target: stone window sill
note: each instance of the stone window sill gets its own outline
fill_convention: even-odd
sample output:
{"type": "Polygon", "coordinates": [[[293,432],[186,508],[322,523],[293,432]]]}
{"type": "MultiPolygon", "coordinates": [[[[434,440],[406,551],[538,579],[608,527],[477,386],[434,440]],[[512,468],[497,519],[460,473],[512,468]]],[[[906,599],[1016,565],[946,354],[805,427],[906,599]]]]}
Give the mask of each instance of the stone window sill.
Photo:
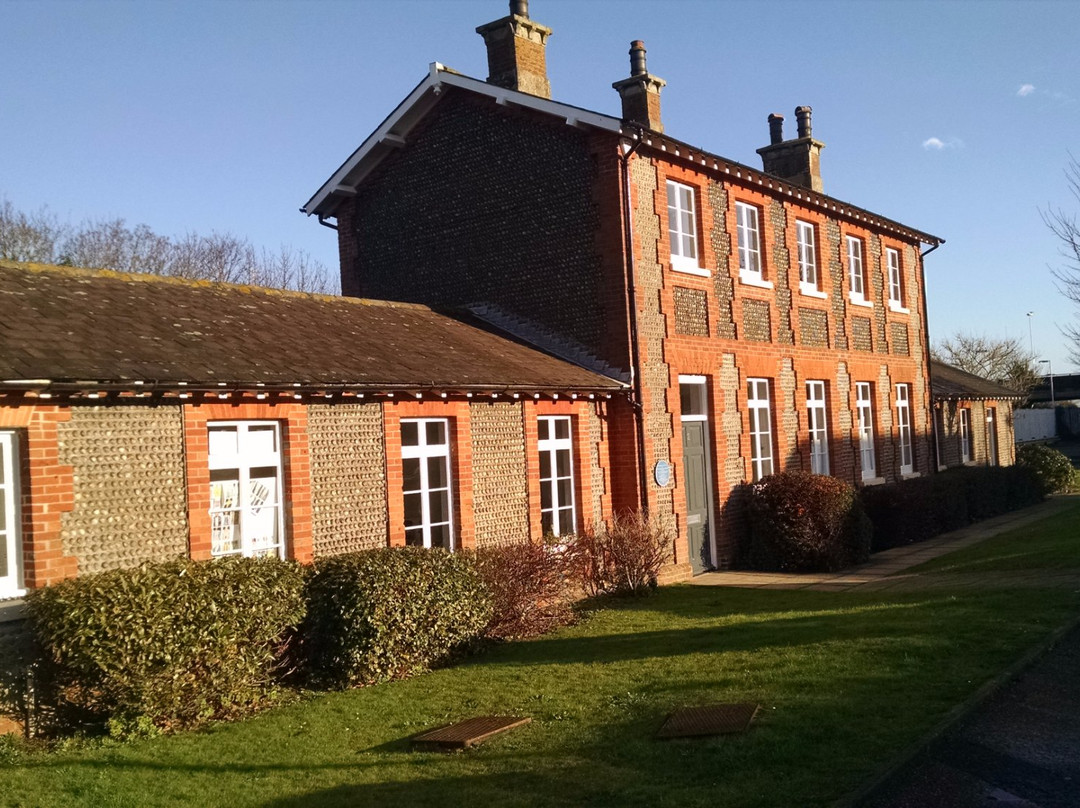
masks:
{"type": "Polygon", "coordinates": [[[920,472],[909,472],[911,473],[902,474],[901,476],[903,480],[907,480],[914,479],[918,478],[922,476],[920,472]]]}
{"type": "Polygon", "coordinates": [[[886,479],[882,477],[874,477],[872,478],[863,478],[861,483],[865,486],[872,486],[881,485],[886,483],[886,479]]]}
{"type": "Polygon", "coordinates": [[[827,294],[819,290],[813,286],[800,283],[800,293],[802,296],[820,299],[827,299],[827,294]]]}
{"type": "Polygon", "coordinates": [[[674,272],[701,277],[711,277],[711,271],[699,266],[691,260],[685,259],[681,259],[677,256],[671,256],[671,268],[674,272]]]}
{"type": "Polygon", "coordinates": [[[767,289],[774,289],[774,284],[770,281],[762,279],[759,274],[740,271],[739,278],[740,283],[744,285],[767,289]]]}
{"type": "Polygon", "coordinates": [[[849,296],[849,301],[852,305],[862,307],[869,308],[873,308],[873,302],[861,297],[849,296]]]}
{"type": "Polygon", "coordinates": [[[910,310],[908,308],[894,302],[890,301],[889,308],[890,311],[902,314],[910,314],[910,310]]]}

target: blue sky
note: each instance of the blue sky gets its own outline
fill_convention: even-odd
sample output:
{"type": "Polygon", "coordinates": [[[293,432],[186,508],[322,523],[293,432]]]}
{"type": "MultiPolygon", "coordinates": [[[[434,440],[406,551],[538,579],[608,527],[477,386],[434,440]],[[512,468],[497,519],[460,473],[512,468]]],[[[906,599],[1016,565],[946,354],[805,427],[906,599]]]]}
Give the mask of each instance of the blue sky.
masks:
{"type": "MultiPolygon", "coordinates": [[[[784,113],[790,137],[797,104],[814,107],[814,135],[825,142],[822,171],[826,193],[948,239],[926,262],[932,337],[960,331],[1028,340],[1030,320],[1035,352],[1060,372],[1071,369],[1057,325],[1069,322],[1076,309],[1056,292],[1048,266],[1059,264],[1058,247],[1038,213],[1049,205],[1076,207],[1062,176],[1070,151],[1080,159],[1080,2],[1023,2],[693,2],[689,0],[531,0],[531,17],[554,29],[547,52],[554,98],[614,115],[620,110],[611,82],[628,75],[628,42],[644,39],[651,71],[669,82],[662,95],[662,117],[669,134],[736,161],[760,166],[755,149],[768,143],[767,114],[784,113]]],[[[0,197],[27,211],[47,205],[63,219],[122,217],[169,235],[228,230],[272,249],[283,243],[302,248],[333,269],[337,264],[335,235],[297,210],[437,61],[479,78],[486,77],[485,52],[475,27],[507,13],[504,0],[131,2],[0,0],[0,197]]]]}

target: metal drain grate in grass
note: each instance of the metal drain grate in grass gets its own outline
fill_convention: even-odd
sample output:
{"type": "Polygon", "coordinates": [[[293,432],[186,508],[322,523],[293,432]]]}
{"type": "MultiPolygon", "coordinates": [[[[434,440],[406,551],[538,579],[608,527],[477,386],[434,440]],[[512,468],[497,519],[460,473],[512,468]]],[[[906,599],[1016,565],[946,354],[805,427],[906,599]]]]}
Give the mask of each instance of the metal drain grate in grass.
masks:
{"type": "Polygon", "coordinates": [[[530,722],[532,718],[508,716],[479,716],[420,734],[412,738],[412,748],[423,751],[438,751],[463,749],[480,744],[493,736],[530,722]]]}
{"type": "Polygon", "coordinates": [[[735,704],[720,704],[683,708],[671,713],[657,733],[657,737],[662,738],[693,737],[746,732],[760,705],[751,703],[737,703],[735,704]]]}

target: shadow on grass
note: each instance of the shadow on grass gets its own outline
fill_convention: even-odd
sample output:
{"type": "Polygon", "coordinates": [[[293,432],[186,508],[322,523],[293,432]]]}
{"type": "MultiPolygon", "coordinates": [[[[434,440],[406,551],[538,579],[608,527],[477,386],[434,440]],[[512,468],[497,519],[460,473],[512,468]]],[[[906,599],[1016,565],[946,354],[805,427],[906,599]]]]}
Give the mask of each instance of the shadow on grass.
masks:
{"type": "Polygon", "coordinates": [[[614,662],[679,656],[698,653],[765,651],[778,647],[789,648],[845,639],[894,639],[908,631],[923,632],[926,624],[918,617],[922,613],[936,616],[943,609],[954,611],[959,607],[956,599],[947,593],[930,598],[919,592],[918,599],[843,605],[836,603],[834,608],[807,610],[804,595],[801,610],[788,612],[771,609],[748,610],[739,608],[736,614],[713,614],[711,625],[581,636],[564,633],[530,642],[514,643],[496,648],[484,656],[468,661],[466,665],[481,667],[488,666],[614,662]]]}

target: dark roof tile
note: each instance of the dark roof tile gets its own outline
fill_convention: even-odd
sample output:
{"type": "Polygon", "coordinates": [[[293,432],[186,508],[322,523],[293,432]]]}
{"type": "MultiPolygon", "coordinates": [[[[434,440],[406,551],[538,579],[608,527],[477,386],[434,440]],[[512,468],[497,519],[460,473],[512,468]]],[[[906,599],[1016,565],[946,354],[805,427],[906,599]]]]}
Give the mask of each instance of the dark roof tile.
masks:
{"type": "Polygon", "coordinates": [[[235,285],[0,261],[0,379],[92,380],[109,383],[136,381],[250,384],[352,385],[362,387],[618,390],[624,387],[617,381],[547,355],[464,318],[450,317],[420,305],[316,295],[235,285]]]}

